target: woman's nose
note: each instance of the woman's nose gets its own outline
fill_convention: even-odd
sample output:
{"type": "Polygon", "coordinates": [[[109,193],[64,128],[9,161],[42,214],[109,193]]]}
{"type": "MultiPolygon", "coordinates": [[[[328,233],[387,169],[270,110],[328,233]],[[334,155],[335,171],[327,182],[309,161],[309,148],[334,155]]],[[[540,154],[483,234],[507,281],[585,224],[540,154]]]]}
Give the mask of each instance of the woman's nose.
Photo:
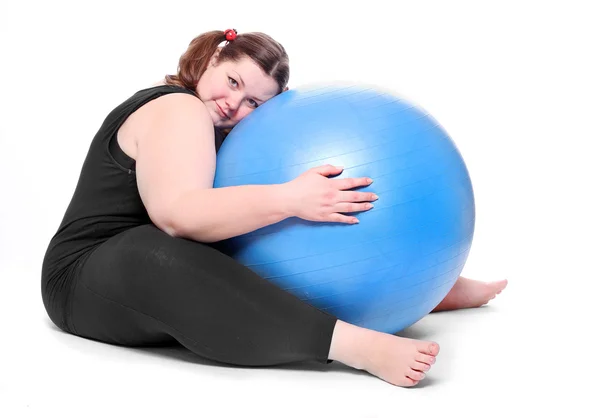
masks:
{"type": "Polygon", "coordinates": [[[228,107],[231,113],[235,113],[238,109],[239,108],[242,101],[242,95],[240,94],[234,94],[229,96],[229,97],[226,101],[228,107]]]}

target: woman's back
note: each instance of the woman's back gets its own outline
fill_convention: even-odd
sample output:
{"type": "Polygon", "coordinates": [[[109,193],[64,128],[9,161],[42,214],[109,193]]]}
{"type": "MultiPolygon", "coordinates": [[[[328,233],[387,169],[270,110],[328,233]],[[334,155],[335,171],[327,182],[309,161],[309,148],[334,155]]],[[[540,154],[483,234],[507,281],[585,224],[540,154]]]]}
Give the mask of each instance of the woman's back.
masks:
{"type": "MultiPolygon", "coordinates": [[[[78,267],[96,247],[112,237],[126,230],[142,225],[151,223],[148,213],[140,197],[136,179],[136,161],[124,152],[117,140],[117,133],[130,115],[147,103],[162,96],[173,93],[185,93],[193,95],[192,91],[181,87],[164,85],[139,91],[118,106],[108,115],[92,141],[81,171],[76,189],[58,230],[51,240],[44,258],[42,269],[42,291],[45,303],[50,312],[59,312],[67,301],[72,279],[76,273],[78,267]]],[[[215,127],[215,145],[218,150],[225,135],[215,127]]],[[[52,318],[58,320],[64,327],[64,318],[52,318]]]]}

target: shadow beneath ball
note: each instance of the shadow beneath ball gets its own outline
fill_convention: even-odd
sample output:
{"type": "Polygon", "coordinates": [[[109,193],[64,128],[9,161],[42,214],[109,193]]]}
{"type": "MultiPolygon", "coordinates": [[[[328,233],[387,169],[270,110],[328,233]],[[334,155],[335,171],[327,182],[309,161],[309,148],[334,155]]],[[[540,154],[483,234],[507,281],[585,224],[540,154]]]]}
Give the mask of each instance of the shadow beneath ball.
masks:
{"type": "Polygon", "coordinates": [[[436,329],[421,322],[419,322],[408,327],[392,334],[399,337],[420,340],[429,340],[433,338],[436,334],[436,329]]]}

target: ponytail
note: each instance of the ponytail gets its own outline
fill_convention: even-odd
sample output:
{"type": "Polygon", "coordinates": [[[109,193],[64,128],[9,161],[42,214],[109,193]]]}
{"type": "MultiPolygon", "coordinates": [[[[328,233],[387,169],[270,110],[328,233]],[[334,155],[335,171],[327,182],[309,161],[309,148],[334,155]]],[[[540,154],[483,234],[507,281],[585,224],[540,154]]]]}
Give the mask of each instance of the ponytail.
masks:
{"type": "Polygon", "coordinates": [[[188,89],[195,92],[198,81],[208,66],[213,55],[221,43],[227,40],[224,31],[211,31],[202,34],[193,39],[185,53],[180,57],[177,74],[165,76],[165,82],[169,85],[177,85],[188,89]]]}

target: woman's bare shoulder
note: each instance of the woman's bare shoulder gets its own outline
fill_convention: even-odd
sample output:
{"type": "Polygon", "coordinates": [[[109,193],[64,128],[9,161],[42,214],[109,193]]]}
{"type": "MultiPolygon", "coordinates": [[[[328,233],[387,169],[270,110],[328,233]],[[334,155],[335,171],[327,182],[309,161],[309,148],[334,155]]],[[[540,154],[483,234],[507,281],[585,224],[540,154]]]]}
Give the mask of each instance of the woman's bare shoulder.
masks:
{"type": "Polygon", "coordinates": [[[118,134],[118,141],[123,151],[133,159],[137,159],[137,151],[143,141],[157,131],[186,131],[190,133],[206,131],[209,125],[212,130],[212,121],[204,103],[196,96],[183,92],[163,95],[147,103],[132,113],[120,128],[118,134]]]}

